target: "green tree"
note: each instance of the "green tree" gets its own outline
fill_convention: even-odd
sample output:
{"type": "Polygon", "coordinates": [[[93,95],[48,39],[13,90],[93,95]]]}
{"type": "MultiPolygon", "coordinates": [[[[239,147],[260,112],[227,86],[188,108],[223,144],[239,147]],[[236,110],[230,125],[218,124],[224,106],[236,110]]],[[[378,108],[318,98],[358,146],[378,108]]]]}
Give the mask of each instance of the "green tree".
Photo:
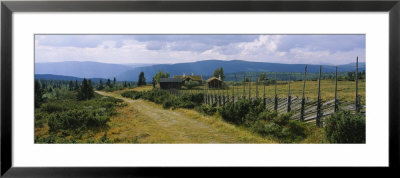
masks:
{"type": "Polygon", "coordinates": [[[115,87],[117,83],[116,77],[114,77],[113,82],[113,86],[115,87]]]}
{"type": "Polygon", "coordinates": [[[75,84],[74,90],[77,91],[79,90],[79,84],[77,80],[76,79],[75,84]]]}
{"type": "Polygon", "coordinates": [[[112,88],[111,82],[109,78],[106,83],[106,87],[107,86],[110,88],[112,88]]]}
{"type": "Polygon", "coordinates": [[[93,96],[94,98],[94,94],[93,87],[91,86],[91,82],[90,80],[88,81],[85,77],[82,82],[82,86],[81,86],[77,96],[78,98],[78,100],[87,100],[92,98],[93,96]]]}
{"type": "Polygon", "coordinates": [[[261,73],[263,74],[260,74],[258,78],[258,82],[264,82],[264,79],[265,81],[268,80],[267,75],[265,73],[261,73]]]}
{"type": "Polygon", "coordinates": [[[215,68],[215,72],[214,70],[213,76],[217,78],[221,77],[221,80],[224,81],[225,77],[223,68],[221,67],[216,69],[215,68]]]}
{"type": "Polygon", "coordinates": [[[40,84],[36,79],[35,81],[35,106],[36,108],[40,107],[41,103],[44,101],[43,97],[44,91],[40,84]]]}
{"type": "Polygon", "coordinates": [[[74,89],[74,85],[72,81],[70,81],[69,84],[69,91],[73,91],[74,89]]]}
{"type": "Polygon", "coordinates": [[[153,88],[155,88],[156,82],[155,77],[153,77],[152,80],[152,84],[153,88]]]}
{"type": "Polygon", "coordinates": [[[102,80],[100,80],[99,83],[99,85],[97,89],[99,90],[103,90],[104,88],[102,80]]]}
{"type": "Polygon", "coordinates": [[[144,72],[141,72],[139,75],[138,84],[137,85],[139,86],[146,85],[146,80],[144,76],[144,72]]]}
{"type": "Polygon", "coordinates": [[[154,79],[156,83],[159,83],[159,79],[162,78],[169,78],[170,77],[170,73],[164,72],[161,70],[160,70],[155,74],[154,79]]]}
{"type": "Polygon", "coordinates": [[[347,79],[353,81],[355,80],[355,72],[347,72],[347,79]]]}

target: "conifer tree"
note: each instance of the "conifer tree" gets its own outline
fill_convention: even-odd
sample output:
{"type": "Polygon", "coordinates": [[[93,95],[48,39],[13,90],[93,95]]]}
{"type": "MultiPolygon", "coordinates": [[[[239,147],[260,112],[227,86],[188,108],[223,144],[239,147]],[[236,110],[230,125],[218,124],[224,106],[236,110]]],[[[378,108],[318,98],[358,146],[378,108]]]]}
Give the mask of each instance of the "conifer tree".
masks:
{"type": "Polygon", "coordinates": [[[77,80],[75,82],[75,86],[74,90],[77,91],[79,90],[79,84],[77,80]]]}
{"type": "Polygon", "coordinates": [[[35,105],[36,109],[37,107],[41,107],[40,106],[43,101],[43,97],[44,91],[40,84],[36,79],[35,81],[35,99],[34,97],[35,101],[35,105]]]}
{"type": "Polygon", "coordinates": [[[146,80],[144,76],[144,72],[141,72],[139,75],[138,84],[137,85],[139,86],[146,85],[146,80]]]}
{"type": "Polygon", "coordinates": [[[69,84],[69,91],[75,90],[74,89],[74,85],[72,81],[70,81],[69,84]]]}
{"type": "Polygon", "coordinates": [[[78,100],[87,100],[92,98],[93,96],[94,98],[94,94],[93,87],[91,85],[91,81],[89,80],[88,82],[86,78],[84,78],[82,82],[82,86],[81,86],[77,96],[78,98],[78,100]]]}
{"type": "Polygon", "coordinates": [[[106,83],[106,87],[107,86],[110,88],[112,88],[110,79],[108,79],[106,83]]]}
{"type": "Polygon", "coordinates": [[[104,88],[102,80],[100,80],[99,83],[99,85],[97,89],[99,90],[103,90],[104,88]]]}
{"type": "Polygon", "coordinates": [[[221,78],[222,81],[224,81],[225,77],[223,68],[221,67],[219,68],[218,68],[214,71],[213,76],[217,78],[221,78]]]}

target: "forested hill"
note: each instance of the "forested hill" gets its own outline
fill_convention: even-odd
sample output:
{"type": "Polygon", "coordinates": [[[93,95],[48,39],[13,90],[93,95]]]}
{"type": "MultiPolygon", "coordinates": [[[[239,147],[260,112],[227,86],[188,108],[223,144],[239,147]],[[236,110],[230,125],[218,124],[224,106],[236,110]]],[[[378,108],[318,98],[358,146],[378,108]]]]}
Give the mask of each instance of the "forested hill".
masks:
{"type": "MultiPolygon", "coordinates": [[[[35,74],[35,79],[38,80],[61,80],[74,81],[76,80],[80,82],[84,79],[82,78],[81,78],[70,76],[57,75],[47,74],[35,74]]],[[[100,78],[87,78],[90,80],[95,83],[98,83],[101,79],[104,82],[108,81],[106,80],[108,79],[100,78]]],[[[113,80],[112,78],[109,80],[113,80]]]]}
{"type": "MultiPolygon", "coordinates": [[[[144,64],[137,65],[133,64],[128,64],[124,65],[120,64],[113,64],[93,62],[68,62],[46,63],[35,63],[35,74],[48,74],[66,76],[70,76],[80,78],[97,78],[112,79],[116,77],[118,81],[137,81],[139,75],[143,70],[147,82],[151,82],[153,76],[160,70],[170,73],[172,78],[175,75],[181,75],[184,73],[187,75],[195,74],[196,75],[202,75],[204,80],[206,76],[211,76],[216,68],[223,67],[225,74],[249,72],[255,73],[264,72],[284,72],[299,73],[304,72],[305,64],[288,64],[270,63],[235,60],[228,61],[216,60],[204,60],[202,61],[172,64],[146,64],[147,66],[143,66],[144,64]],[[135,66],[142,66],[140,67],[133,67],[135,66]]],[[[344,72],[355,71],[355,63],[343,65],[338,66],[338,72],[344,72]]],[[[319,70],[319,65],[308,65],[308,73],[317,73],[319,70]]],[[[335,72],[335,66],[325,65],[321,68],[323,72],[335,72]]],[[[365,63],[359,63],[359,70],[361,71],[365,70],[365,63]]]]}
{"type": "Polygon", "coordinates": [[[38,63],[35,63],[35,74],[49,74],[58,75],[71,76],[81,78],[111,78],[115,77],[121,73],[128,70],[133,69],[133,67],[124,65],[92,62],[65,61],[67,62],[38,63]]]}
{"type": "MultiPolygon", "coordinates": [[[[172,78],[173,75],[182,75],[184,72],[186,75],[190,75],[193,73],[196,75],[211,76],[214,70],[219,67],[223,67],[225,74],[243,72],[304,72],[305,64],[283,64],[275,63],[253,62],[244,61],[236,60],[229,61],[213,60],[207,60],[205,61],[201,61],[188,63],[168,64],[162,64],[137,68],[123,72],[117,76],[118,79],[123,80],[131,80],[136,81],[140,72],[144,72],[146,80],[150,81],[157,71],[160,70],[170,73],[172,78]]],[[[341,72],[355,71],[355,63],[338,66],[338,71],[341,72]]],[[[319,65],[308,65],[308,73],[317,73],[319,70],[319,65]]],[[[329,66],[325,65],[321,68],[323,72],[335,72],[335,66],[329,66]]],[[[365,63],[359,63],[359,70],[361,71],[365,70],[365,63]]]]}

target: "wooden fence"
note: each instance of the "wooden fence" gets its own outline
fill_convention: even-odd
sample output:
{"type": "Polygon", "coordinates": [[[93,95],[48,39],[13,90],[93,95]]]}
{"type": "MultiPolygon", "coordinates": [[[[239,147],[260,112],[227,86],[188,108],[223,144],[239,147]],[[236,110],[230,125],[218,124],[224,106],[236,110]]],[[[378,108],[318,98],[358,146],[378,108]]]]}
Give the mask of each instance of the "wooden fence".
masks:
{"type": "Polygon", "coordinates": [[[263,89],[259,87],[259,83],[255,83],[256,86],[255,95],[251,93],[252,82],[242,82],[241,92],[234,84],[231,89],[226,90],[222,89],[216,89],[210,90],[206,87],[201,90],[188,90],[184,91],[176,90],[171,90],[170,92],[175,95],[180,95],[183,93],[189,93],[202,92],[204,95],[204,104],[222,106],[229,102],[236,102],[240,100],[248,100],[261,99],[265,107],[271,110],[274,110],[280,113],[293,112],[292,119],[308,122],[315,122],[317,126],[323,126],[323,118],[337,112],[339,108],[351,111],[351,113],[361,113],[365,114],[365,106],[360,104],[361,98],[358,92],[358,59],[357,57],[356,67],[355,88],[354,103],[349,101],[345,101],[339,98],[337,91],[338,89],[338,71],[336,66],[335,81],[334,99],[323,101],[321,95],[321,86],[322,66],[320,66],[318,80],[318,94],[317,99],[313,99],[307,98],[305,91],[307,79],[307,64],[305,67],[303,80],[302,96],[292,96],[290,85],[290,76],[289,74],[287,97],[278,97],[277,90],[277,82],[275,82],[275,92],[273,97],[266,97],[265,86],[265,81],[262,85],[263,89]],[[263,94],[261,97],[261,90],[263,90],[263,94]]]}

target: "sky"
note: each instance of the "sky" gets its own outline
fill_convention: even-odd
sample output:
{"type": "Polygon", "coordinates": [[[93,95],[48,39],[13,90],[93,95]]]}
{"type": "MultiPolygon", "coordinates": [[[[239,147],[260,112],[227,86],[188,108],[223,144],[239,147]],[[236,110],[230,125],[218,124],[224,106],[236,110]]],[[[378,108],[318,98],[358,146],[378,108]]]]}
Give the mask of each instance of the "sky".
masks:
{"type": "Polygon", "coordinates": [[[125,64],[132,63],[141,63],[158,64],[192,62],[203,60],[238,60],[294,64],[317,64],[336,65],[352,63],[356,61],[357,55],[360,62],[365,62],[365,35],[35,35],[35,63],[50,62],[75,61],[89,61],[107,63],[125,64]]]}

